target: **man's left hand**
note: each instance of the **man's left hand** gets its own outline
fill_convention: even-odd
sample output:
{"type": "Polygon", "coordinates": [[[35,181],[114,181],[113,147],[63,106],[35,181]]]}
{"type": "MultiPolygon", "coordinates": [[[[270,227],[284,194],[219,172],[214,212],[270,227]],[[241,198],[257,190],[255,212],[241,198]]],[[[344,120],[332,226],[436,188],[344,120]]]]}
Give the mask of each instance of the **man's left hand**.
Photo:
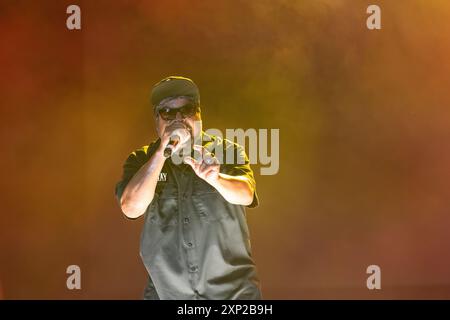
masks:
{"type": "Polygon", "coordinates": [[[220,168],[220,164],[217,158],[210,152],[204,147],[199,145],[193,145],[193,149],[201,154],[199,161],[189,156],[184,158],[184,162],[190,165],[196,174],[201,178],[207,182],[212,185],[218,180],[219,176],[220,168]]]}

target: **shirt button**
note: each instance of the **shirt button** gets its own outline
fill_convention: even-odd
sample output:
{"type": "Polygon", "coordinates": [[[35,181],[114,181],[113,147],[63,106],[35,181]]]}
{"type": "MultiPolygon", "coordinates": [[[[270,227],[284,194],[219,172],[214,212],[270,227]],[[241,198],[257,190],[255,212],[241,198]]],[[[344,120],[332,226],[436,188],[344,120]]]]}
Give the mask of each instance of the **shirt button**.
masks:
{"type": "Polygon", "coordinates": [[[191,272],[196,272],[198,269],[198,267],[196,266],[191,266],[190,269],[191,272]]]}
{"type": "Polygon", "coordinates": [[[189,223],[189,219],[190,218],[186,217],[185,216],[184,221],[186,224],[189,223]]]}
{"type": "Polygon", "coordinates": [[[192,247],[193,244],[190,242],[187,243],[188,247],[192,247]]]}

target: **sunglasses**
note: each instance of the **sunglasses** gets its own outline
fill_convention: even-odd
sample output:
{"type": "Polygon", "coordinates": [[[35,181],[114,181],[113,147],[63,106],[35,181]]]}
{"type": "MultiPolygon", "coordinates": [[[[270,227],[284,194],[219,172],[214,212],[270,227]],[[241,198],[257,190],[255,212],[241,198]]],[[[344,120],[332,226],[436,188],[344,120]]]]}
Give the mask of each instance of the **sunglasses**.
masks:
{"type": "Polygon", "coordinates": [[[172,120],[176,119],[177,113],[180,112],[181,116],[184,118],[191,117],[195,115],[199,110],[200,109],[198,105],[191,104],[187,104],[179,108],[175,108],[163,107],[162,108],[158,110],[158,113],[163,120],[172,120]]]}

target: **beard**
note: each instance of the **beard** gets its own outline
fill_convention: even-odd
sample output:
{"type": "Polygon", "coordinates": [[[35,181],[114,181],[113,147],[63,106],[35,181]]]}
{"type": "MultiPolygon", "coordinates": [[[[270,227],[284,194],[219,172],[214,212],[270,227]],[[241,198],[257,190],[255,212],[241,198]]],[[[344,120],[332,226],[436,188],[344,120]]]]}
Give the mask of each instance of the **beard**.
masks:
{"type": "Polygon", "coordinates": [[[193,132],[193,128],[187,123],[181,120],[175,120],[165,127],[167,128],[166,129],[170,128],[171,130],[180,129],[186,129],[192,137],[193,132]]]}

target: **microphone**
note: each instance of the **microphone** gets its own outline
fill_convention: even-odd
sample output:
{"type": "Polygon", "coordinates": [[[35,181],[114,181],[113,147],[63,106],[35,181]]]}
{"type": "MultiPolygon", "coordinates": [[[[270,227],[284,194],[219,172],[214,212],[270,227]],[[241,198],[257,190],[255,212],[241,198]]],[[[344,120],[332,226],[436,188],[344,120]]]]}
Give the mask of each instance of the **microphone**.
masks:
{"type": "Polygon", "coordinates": [[[164,150],[164,157],[168,158],[169,157],[171,156],[174,149],[179,143],[183,143],[188,140],[190,135],[188,131],[186,129],[182,128],[177,128],[179,129],[174,130],[171,136],[169,141],[164,150]]]}

